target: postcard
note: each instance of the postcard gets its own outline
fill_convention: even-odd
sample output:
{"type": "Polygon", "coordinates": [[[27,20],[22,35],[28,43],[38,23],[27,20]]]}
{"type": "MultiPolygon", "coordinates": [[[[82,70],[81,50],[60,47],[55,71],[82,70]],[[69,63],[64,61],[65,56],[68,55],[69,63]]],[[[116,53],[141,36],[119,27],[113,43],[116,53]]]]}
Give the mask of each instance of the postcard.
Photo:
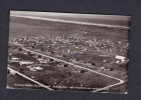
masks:
{"type": "Polygon", "coordinates": [[[106,93],[114,93],[127,94],[128,90],[127,88],[128,78],[129,49],[130,47],[129,40],[130,26],[131,16],[115,15],[89,14],[70,13],[48,12],[26,11],[10,11],[9,41],[8,52],[7,78],[7,89],[44,89],[52,91],[85,91],[95,93],[95,92],[106,93]]]}

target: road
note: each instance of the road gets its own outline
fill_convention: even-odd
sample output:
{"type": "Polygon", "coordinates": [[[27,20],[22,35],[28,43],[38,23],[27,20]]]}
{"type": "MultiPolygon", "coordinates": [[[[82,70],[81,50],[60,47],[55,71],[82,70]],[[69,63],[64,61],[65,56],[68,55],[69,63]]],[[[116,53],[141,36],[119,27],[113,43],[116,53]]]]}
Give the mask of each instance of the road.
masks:
{"type": "Polygon", "coordinates": [[[32,81],[32,82],[37,84],[44,88],[48,89],[49,90],[53,90],[53,89],[49,87],[51,86],[47,86],[41,83],[36,81],[29,77],[13,69],[9,67],[8,66],[8,70],[12,71],[16,73],[24,78],[26,78],[28,80],[32,81]]]}
{"type": "Polygon", "coordinates": [[[83,69],[91,72],[96,73],[103,76],[113,79],[119,81],[118,83],[114,84],[101,88],[91,92],[97,92],[111,87],[119,85],[124,83],[124,80],[122,80],[118,78],[104,74],[90,69],[88,68],[83,67],[78,65],[73,64],[73,63],[62,60],[57,58],[42,54],[28,49],[22,46],[21,44],[13,43],[14,44],[21,47],[23,50],[33,53],[38,55],[42,55],[41,56],[53,59],[57,61],[63,62],[67,64],[71,65],[75,67],[83,69]]]}

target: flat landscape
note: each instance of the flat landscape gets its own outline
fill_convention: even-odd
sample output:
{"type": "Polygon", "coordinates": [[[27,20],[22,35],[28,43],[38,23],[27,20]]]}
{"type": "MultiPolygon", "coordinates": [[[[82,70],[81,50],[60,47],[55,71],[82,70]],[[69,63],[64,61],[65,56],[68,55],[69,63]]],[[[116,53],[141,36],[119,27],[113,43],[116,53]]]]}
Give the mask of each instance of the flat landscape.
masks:
{"type": "Polygon", "coordinates": [[[8,68],[7,85],[8,88],[16,88],[39,89],[62,90],[81,91],[104,92],[124,93],[127,92],[128,70],[128,66],[129,58],[128,60],[129,40],[129,33],[130,29],[125,28],[121,28],[100,26],[80,24],[60,22],[39,20],[40,19],[32,19],[20,17],[10,17],[9,45],[8,58],[8,68]]]}

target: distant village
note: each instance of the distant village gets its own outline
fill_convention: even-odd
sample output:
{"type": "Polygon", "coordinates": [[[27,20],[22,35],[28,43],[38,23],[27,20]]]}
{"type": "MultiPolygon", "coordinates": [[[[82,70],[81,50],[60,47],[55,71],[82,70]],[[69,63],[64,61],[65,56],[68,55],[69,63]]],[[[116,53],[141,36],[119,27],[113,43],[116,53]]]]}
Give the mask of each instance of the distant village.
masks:
{"type": "MultiPolygon", "coordinates": [[[[129,43],[127,42],[123,43],[123,41],[114,41],[114,42],[108,39],[106,39],[98,40],[97,38],[93,37],[84,37],[80,35],[76,35],[74,36],[67,36],[69,37],[63,36],[56,36],[36,37],[28,37],[20,38],[12,40],[9,40],[9,43],[19,45],[19,47],[9,46],[9,62],[12,63],[18,63],[20,66],[25,65],[29,68],[30,72],[31,71],[43,70],[43,67],[39,66],[32,66],[33,63],[43,64],[47,64],[51,62],[59,62],[57,65],[58,66],[68,67],[70,65],[69,64],[62,63],[61,65],[60,61],[58,61],[54,59],[48,59],[40,55],[35,54],[28,51],[23,50],[22,47],[24,47],[30,50],[32,50],[38,52],[42,54],[48,55],[59,59],[64,60],[68,62],[72,62],[72,63],[81,65],[86,66],[93,68],[93,66],[95,66],[99,65],[100,62],[103,63],[110,62],[110,60],[105,58],[110,55],[114,60],[112,60],[113,63],[122,64],[126,63],[130,60],[127,57],[122,55],[127,54],[129,47],[129,43]],[[97,55],[102,58],[102,61],[101,61],[89,60],[92,57],[88,57],[90,56],[94,56],[92,55],[95,54],[95,51],[98,51],[103,53],[103,55],[97,55]],[[27,55],[33,58],[35,59],[26,58],[26,57],[22,55],[20,56],[15,54],[19,52],[25,55],[27,55]]],[[[99,68],[101,68],[101,70],[109,71],[113,71],[114,68],[105,68],[103,65],[99,68]]],[[[86,72],[83,70],[78,71],[81,73],[82,73],[86,72]]]]}

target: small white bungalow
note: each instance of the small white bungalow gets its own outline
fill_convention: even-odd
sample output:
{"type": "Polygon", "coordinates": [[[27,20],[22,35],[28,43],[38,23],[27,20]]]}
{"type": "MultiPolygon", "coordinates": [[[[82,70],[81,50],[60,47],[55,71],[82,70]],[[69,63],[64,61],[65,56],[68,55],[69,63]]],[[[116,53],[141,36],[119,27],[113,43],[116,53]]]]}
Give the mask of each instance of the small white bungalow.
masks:
{"type": "Polygon", "coordinates": [[[33,62],[27,61],[21,61],[19,62],[20,66],[23,65],[28,65],[33,64],[33,62]]]}
{"type": "Polygon", "coordinates": [[[11,59],[12,62],[19,62],[19,59],[21,58],[13,57],[11,59]]]}
{"type": "Polygon", "coordinates": [[[126,57],[117,55],[116,57],[115,55],[115,58],[122,61],[123,63],[125,61],[126,57]]]}

